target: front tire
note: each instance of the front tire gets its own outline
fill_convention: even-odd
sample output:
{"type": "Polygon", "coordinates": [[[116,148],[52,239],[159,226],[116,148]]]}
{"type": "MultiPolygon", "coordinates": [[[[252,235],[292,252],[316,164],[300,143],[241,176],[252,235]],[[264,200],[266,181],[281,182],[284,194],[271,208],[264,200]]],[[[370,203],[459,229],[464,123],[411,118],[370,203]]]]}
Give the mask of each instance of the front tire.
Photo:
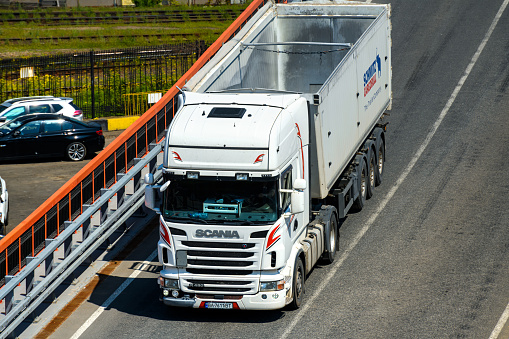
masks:
{"type": "Polygon", "coordinates": [[[70,144],[69,144],[66,149],[66,155],[69,160],[74,161],[82,161],[85,157],[87,153],[87,152],[86,148],[84,144],[80,142],[74,142],[70,144]]]}
{"type": "Polygon", "coordinates": [[[333,264],[334,260],[338,246],[338,224],[337,219],[335,214],[332,214],[329,221],[329,232],[328,237],[324,237],[327,242],[324,247],[326,248],[322,256],[322,261],[326,264],[333,264]]]}
{"type": "Polygon", "coordinates": [[[290,308],[294,310],[298,309],[301,305],[303,300],[304,292],[305,275],[304,266],[300,257],[298,257],[297,261],[294,267],[293,277],[292,284],[292,289],[293,299],[289,306],[290,308]]]}

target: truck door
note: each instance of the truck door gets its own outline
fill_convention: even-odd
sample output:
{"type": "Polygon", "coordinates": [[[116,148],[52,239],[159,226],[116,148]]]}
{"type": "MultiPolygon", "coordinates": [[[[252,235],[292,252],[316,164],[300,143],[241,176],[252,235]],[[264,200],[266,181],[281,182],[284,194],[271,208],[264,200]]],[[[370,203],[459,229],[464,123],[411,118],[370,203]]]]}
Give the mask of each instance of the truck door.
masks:
{"type": "MultiPolygon", "coordinates": [[[[291,240],[291,244],[298,240],[297,239],[303,226],[305,225],[304,218],[304,213],[300,213],[291,216],[291,217],[286,219],[287,232],[288,236],[291,240]]],[[[281,174],[281,189],[293,189],[293,181],[297,178],[302,177],[298,163],[297,159],[281,174]]],[[[282,208],[283,212],[289,212],[291,203],[291,193],[282,193],[281,200],[282,208]]]]}

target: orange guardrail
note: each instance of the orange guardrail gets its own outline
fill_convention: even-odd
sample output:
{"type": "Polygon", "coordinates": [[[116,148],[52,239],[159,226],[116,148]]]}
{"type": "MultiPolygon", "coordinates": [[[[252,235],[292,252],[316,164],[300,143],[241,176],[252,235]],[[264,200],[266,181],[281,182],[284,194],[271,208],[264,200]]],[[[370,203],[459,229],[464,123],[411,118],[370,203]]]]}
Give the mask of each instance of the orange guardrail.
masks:
{"type": "Polygon", "coordinates": [[[101,188],[110,188],[117,180],[117,174],[127,172],[134,164],[134,159],[143,157],[148,152],[150,144],[164,139],[164,133],[175,113],[177,96],[181,87],[215,55],[222,45],[236,35],[245,24],[268,0],[254,0],[249,6],[202,55],[194,64],[159,101],[155,104],[75,175],[23,221],[0,241],[0,286],[5,285],[5,275],[16,275],[26,264],[26,258],[35,256],[45,247],[45,239],[54,238],[63,230],[67,221],[72,221],[83,212],[83,205],[93,203],[100,195],[101,188]]]}

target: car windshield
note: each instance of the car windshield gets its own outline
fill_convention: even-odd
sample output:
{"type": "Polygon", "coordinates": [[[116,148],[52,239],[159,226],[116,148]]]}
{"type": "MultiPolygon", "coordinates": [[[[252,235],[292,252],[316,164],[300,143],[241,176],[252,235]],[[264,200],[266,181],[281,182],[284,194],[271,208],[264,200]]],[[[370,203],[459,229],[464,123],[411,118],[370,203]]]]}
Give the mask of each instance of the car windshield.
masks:
{"type": "Polygon", "coordinates": [[[268,181],[247,181],[188,179],[178,179],[172,178],[171,183],[165,192],[163,202],[163,216],[169,220],[197,223],[215,223],[243,225],[273,223],[278,219],[277,183],[275,179],[268,181]]]}
{"type": "Polygon", "coordinates": [[[0,135],[4,135],[8,134],[12,131],[18,127],[22,124],[20,121],[15,121],[17,120],[9,122],[8,122],[0,126],[0,135]]]}

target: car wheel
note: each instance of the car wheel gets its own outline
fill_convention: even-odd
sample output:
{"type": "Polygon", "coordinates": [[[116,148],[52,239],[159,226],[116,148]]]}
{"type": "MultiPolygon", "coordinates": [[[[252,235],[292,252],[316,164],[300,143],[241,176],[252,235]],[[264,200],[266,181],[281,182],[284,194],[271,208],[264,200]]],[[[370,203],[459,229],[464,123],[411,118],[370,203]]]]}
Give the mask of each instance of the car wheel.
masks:
{"type": "Polygon", "coordinates": [[[69,160],[74,161],[80,161],[84,159],[87,153],[85,145],[80,142],[74,142],[70,144],[69,144],[66,149],[66,155],[69,160]]]}

